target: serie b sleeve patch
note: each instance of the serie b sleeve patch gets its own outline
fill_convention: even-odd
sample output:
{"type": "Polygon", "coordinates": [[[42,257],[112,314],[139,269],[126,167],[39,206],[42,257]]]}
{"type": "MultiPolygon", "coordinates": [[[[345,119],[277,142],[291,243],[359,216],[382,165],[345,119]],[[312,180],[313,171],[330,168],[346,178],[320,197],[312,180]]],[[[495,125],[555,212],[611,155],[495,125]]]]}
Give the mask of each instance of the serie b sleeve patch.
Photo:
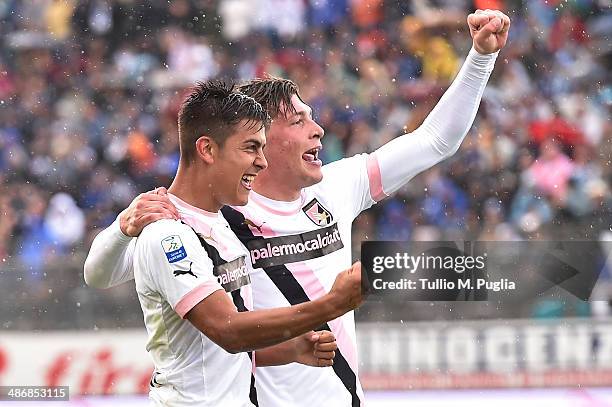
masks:
{"type": "Polygon", "coordinates": [[[166,238],[161,241],[162,247],[169,263],[174,263],[183,259],[187,256],[186,251],[182,242],[178,235],[174,235],[166,238]]]}

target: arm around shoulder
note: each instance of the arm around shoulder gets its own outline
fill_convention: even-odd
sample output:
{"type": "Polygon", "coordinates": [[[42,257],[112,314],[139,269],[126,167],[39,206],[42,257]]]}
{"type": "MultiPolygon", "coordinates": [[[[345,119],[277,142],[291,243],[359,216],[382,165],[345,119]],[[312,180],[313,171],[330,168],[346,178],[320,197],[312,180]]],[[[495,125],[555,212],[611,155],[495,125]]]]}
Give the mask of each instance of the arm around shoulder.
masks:
{"type": "Polygon", "coordinates": [[[108,227],[97,235],[92,244],[84,264],[84,277],[85,281],[90,287],[101,288],[109,288],[133,279],[133,272],[132,261],[134,249],[134,239],[123,234],[119,227],[119,220],[117,219],[108,227]]]}
{"type": "Polygon", "coordinates": [[[133,268],[132,263],[135,241],[134,237],[138,236],[146,225],[161,219],[179,219],[178,212],[169,199],[165,188],[158,188],[154,190],[141,194],[132,201],[128,208],[124,210],[110,226],[103,231],[94,239],[84,266],[84,277],[87,284],[92,287],[99,288],[109,288],[133,279],[133,268]]]}

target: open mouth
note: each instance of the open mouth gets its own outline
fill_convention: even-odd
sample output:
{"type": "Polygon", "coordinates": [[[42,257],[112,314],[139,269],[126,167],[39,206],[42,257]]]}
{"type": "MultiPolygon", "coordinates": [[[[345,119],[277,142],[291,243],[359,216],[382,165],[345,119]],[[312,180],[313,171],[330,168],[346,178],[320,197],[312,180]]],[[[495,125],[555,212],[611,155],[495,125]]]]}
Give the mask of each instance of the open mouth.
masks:
{"type": "Polygon", "coordinates": [[[320,151],[322,147],[321,146],[317,146],[305,152],[302,156],[303,160],[310,164],[314,165],[321,166],[322,162],[319,158],[319,151],[320,151]]]}
{"type": "Polygon", "coordinates": [[[248,190],[251,190],[252,188],[252,183],[256,176],[257,175],[250,174],[246,174],[242,176],[241,181],[241,185],[248,190]]]}

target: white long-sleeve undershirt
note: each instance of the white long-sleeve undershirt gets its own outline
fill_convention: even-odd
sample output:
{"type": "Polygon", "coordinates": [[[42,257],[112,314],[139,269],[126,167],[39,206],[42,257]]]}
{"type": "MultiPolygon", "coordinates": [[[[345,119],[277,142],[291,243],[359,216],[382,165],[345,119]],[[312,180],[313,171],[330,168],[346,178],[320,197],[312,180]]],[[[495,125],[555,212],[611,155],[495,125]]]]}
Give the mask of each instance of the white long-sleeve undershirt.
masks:
{"type": "MultiPolygon", "coordinates": [[[[414,132],[398,137],[378,149],[372,154],[379,166],[383,192],[387,196],[393,193],[416,175],[455,153],[471,127],[477,112],[484,90],[494,66],[498,53],[483,55],[471,49],[466,60],[457,76],[440,100],[421,125],[414,132]]],[[[372,196],[376,201],[382,198],[372,196]]]]}
{"type": "MultiPolygon", "coordinates": [[[[376,161],[379,169],[382,186],[382,196],[373,198],[379,200],[386,195],[393,193],[417,174],[455,153],[471,127],[480,103],[481,98],[495,63],[498,53],[482,55],[471,49],[466,60],[454,81],[420,127],[413,132],[394,139],[371,154],[376,161]]],[[[133,267],[132,262],[135,240],[122,234],[117,220],[100,234],[94,240],[84,266],[85,281],[88,285],[99,288],[109,288],[133,279],[133,267]]]]}
{"type": "Polygon", "coordinates": [[[126,236],[121,232],[118,217],[111,225],[97,235],[93,242],[84,265],[84,277],[87,284],[92,287],[101,288],[109,288],[134,279],[133,266],[133,257],[136,239],[126,236]]]}

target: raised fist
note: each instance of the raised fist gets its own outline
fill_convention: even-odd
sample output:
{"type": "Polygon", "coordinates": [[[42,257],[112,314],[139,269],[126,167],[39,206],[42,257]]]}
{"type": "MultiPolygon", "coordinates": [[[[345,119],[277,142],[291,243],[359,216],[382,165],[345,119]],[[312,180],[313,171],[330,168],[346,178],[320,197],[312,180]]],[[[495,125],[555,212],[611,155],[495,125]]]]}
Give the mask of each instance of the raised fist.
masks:
{"type": "Polygon", "coordinates": [[[474,13],[469,15],[467,19],[468,24],[473,41],[473,46],[476,51],[481,54],[488,54],[496,52],[506,45],[510,24],[510,18],[499,10],[479,10],[474,13]]]}

